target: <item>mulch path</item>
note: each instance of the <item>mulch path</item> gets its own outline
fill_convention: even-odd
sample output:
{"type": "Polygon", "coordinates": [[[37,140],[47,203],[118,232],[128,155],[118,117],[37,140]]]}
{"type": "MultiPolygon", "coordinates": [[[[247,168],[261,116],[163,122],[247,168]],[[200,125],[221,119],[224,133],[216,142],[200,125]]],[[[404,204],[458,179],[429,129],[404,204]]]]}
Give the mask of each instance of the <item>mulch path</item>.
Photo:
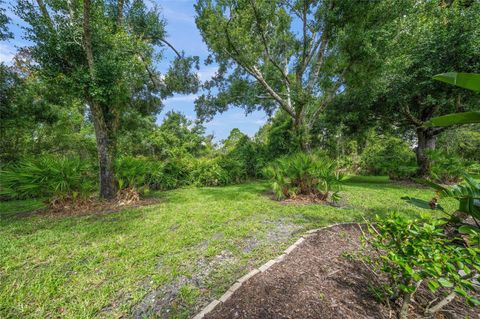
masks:
{"type": "MultiPolygon", "coordinates": [[[[398,305],[382,303],[373,296],[371,288],[376,279],[370,270],[354,257],[361,247],[360,239],[361,233],[358,225],[341,225],[321,230],[307,239],[281,262],[274,265],[264,273],[260,273],[249,279],[234,293],[232,297],[204,317],[209,319],[232,318],[264,319],[271,318],[279,319],[340,318],[396,318],[398,305]]],[[[439,318],[478,318],[478,309],[469,308],[460,301],[455,301],[436,317],[439,318]]],[[[421,303],[429,293],[426,289],[420,288],[415,297],[417,303],[421,303]]],[[[420,306],[414,304],[411,310],[411,318],[420,317],[420,306]]]]}

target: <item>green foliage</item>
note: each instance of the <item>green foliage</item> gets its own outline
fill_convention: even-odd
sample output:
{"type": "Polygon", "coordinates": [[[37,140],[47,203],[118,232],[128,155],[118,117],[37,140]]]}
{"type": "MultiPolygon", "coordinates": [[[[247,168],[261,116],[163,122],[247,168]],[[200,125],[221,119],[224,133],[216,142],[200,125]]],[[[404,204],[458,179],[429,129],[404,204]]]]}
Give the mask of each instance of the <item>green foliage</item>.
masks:
{"type": "Polygon", "coordinates": [[[205,127],[198,123],[190,120],[184,115],[178,112],[169,111],[165,116],[165,118],[161,125],[151,130],[145,139],[149,144],[144,151],[145,155],[152,155],[163,160],[179,156],[185,156],[188,154],[195,157],[204,156],[211,152],[213,147],[211,142],[212,136],[205,136],[205,127]]]}
{"type": "Polygon", "coordinates": [[[169,159],[165,161],[161,178],[159,183],[160,189],[165,190],[173,189],[188,185],[191,183],[190,173],[193,169],[194,165],[194,158],[188,155],[180,157],[180,156],[169,159]]]}
{"type": "Polygon", "coordinates": [[[447,72],[449,73],[438,74],[432,77],[434,78],[432,79],[443,82],[477,92],[480,92],[480,74],[474,73],[469,73],[447,72]]]}
{"type": "Polygon", "coordinates": [[[7,25],[10,21],[9,17],[5,14],[5,10],[6,11],[3,7],[3,5],[4,1],[0,1],[0,6],[1,4],[0,11],[0,41],[3,41],[13,37],[13,33],[9,31],[7,25]]]}
{"type": "MultiPolygon", "coordinates": [[[[480,183],[466,173],[464,176],[464,182],[450,187],[446,187],[428,180],[418,180],[421,182],[435,190],[439,198],[452,198],[458,201],[458,206],[457,211],[458,211],[471,216],[476,223],[477,227],[480,227],[480,183]]],[[[439,209],[443,211],[445,210],[435,202],[433,206],[426,207],[424,201],[413,198],[404,197],[405,200],[410,203],[422,208],[439,209]]],[[[453,220],[458,219],[458,215],[453,218],[453,220]]]]}
{"type": "MultiPolygon", "coordinates": [[[[415,197],[424,195],[425,189],[373,180],[366,183],[345,183],[344,188],[348,193],[349,209],[340,209],[327,205],[280,205],[265,198],[264,194],[268,187],[267,183],[259,182],[223,187],[178,189],[161,193],[153,192],[148,195],[162,200],[159,204],[143,207],[131,207],[121,211],[82,217],[53,217],[43,215],[15,218],[21,212],[33,210],[43,206],[39,201],[0,201],[0,238],[2,273],[0,283],[0,311],[3,317],[29,319],[48,318],[55,314],[65,319],[97,319],[101,311],[105,318],[130,317],[137,304],[145,295],[145,286],[137,284],[145,278],[159,289],[166,289],[183,281],[182,272],[193,278],[201,277],[209,284],[202,288],[195,307],[189,305],[184,308],[172,307],[165,317],[182,318],[195,315],[195,309],[202,306],[204,300],[213,294],[220,295],[238,278],[244,275],[249,264],[260,265],[277,255],[298,238],[298,232],[329,225],[336,222],[359,221],[375,212],[383,216],[393,209],[411,217],[421,212],[419,208],[405,205],[399,198],[402,193],[415,197]],[[230,262],[217,264],[214,272],[208,271],[215,256],[226,251],[230,262]],[[271,233],[285,228],[300,230],[272,240],[271,233]],[[251,246],[251,238],[256,238],[256,248],[246,253],[251,246]],[[122,292],[137,298],[117,298],[122,292]],[[116,299],[116,307],[104,308],[116,299]],[[163,267],[158,267],[160,257],[163,267]],[[66,309],[60,315],[59,309],[66,309]]],[[[180,301],[177,296],[172,302],[178,306],[180,301]]],[[[446,203],[446,208],[450,209],[451,203],[446,203]]]]}
{"type": "Polygon", "coordinates": [[[147,192],[150,188],[157,189],[161,187],[160,183],[161,183],[163,175],[163,167],[162,162],[142,157],[129,157],[125,156],[117,159],[115,167],[116,177],[119,184],[119,189],[124,189],[131,188],[137,191],[143,192],[147,192]]]}
{"type": "Polygon", "coordinates": [[[431,165],[430,174],[433,179],[441,183],[445,183],[458,182],[465,171],[467,167],[467,165],[463,159],[459,155],[455,154],[448,154],[439,150],[430,150],[427,154],[430,160],[431,165]]]}
{"type": "Polygon", "coordinates": [[[360,159],[362,170],[364,174],[375,175],[388,175],[391,179],[407,178],[413,175],[416,169],[414,152],[410,148],[408,144],[400,138],[388,135],[386,136],[379,136],[371,135],[367,141],[367,145],[364,149],[360,159]]]}
{"type": "Polygon", "coordinates": [[[465,112],[448,114],[446,115],[433,118],[424,124],[427,126],[432,126],[443,127],[455,125],[459,125],[476,123],[480,123],[480,112],[476,111],[472,111],[470,112],[465,112]]]}
{"type": "Polygon", "coordinates": [[[219,150],[220,154],[218,160],[219,165],[227,172],[230,182],[237,183],[244,181],[250,178],[256,178],[261,176],[261,170],[264,166],[265,155],[260,148],[263,146],[256,141],[249,138],[246,134],[242,133],[239,129],[235,128],[230,133],[227,139],[222,141],[223,147],[219,150]]]}
{"type": "Polygon", "coordinates": [[[330,198],[334,201],[339,200],[339,187],[343,178],[337,171],[335,163],[326,157],[311,154],[301,153],[297,153],[292,155],[281,158],[265,168],[264,173],[272,182],[272,187],[278,199],[294,197],[298,195],[315,195],[321,200],[327,200],[330,198]]]}
{"type": "MultiPolygon", "coordinates": [[[[113,2],[109,1],[67,1],[45,0],[35,4],[27,0],[18,0],[14,8],[15,13],[26,23],[25,36],[31,43],[28,50],[34,66],[27,69],[37,71],[40,78],[46,83],[52,84],[51,90],[55,98],[62,97],[68,100],[76,100],[89,107],[89,115],[94,125],[100,171],[100,196],[111,200],[116,192],[116,184],[113,166],[116,156],[118,137],[134,122],[148,116],[154,117],[163,107],[162,100],[176,93],[195,93],[199,85],[198,74],[193,70],[198,70],[198,58],[188,57],[174,49],[176,55],[167,71],[162,75],[155,67],[164,58],[163,51],[157,47],[167,46],[173,48],[165,39],[165,23],[157,6],[150,6],[143,0],[113,2]]],[[[49,102],[46,96],[41,97],[49,102]]]]}
{"type": "Polygon", "coordinates": [[[480,126],[476,127],[474,126],[469,126],[465,127],[459,127],[455,129],[448,130],[441,135],[437,141],[437,149],[449,154],[460,156],[471,164],[480,163],[480,126]]]}
{"type": "Polygon", "coordinates": [[[280,108],[295,124],[293,128],[297,148],[306,149],[310,139],[310,129],[325,109],[342,84],[344,74],[351,65],[365,57],[361,49],[351,53],[351,47],[361,48],[361,38],[368,35],[368,31],[376,21],[378,17],[375,13],[377,2],[359,5],[354,1],[340,1],[333,5],[328,1],[312,1],[300,2],[296,0],[279,1],[259,0],[253,2],[246,0],[225,1],[211,0],[200,0],[195,4],[197,26],[212,55],[208,62],[215,62],[220,66],[215,77],[205,85],[207,92],[195,101],[198,118],[209,119],[233,106],[243,108],[248,113],[260,108],[270,114],[280,108]]]}
{"type": "Polygon", "coordinates": [[[197,186],[214,186],[225,185],[230,182],[230,177],[227,171],[222,168],[220,164],[218,159],[213,159],[201,158],[196,161],[195,166],[191,174],[191,179],[193,184],[197,186]]]}
{"type": "Polygon", "coordinates": [[[440,288],[448,293],[455,292],[457,296],[463,297],[471,305],[479,305],[480,301],[475,298],[473,282],[475,276],[480,270],[480,247],[466,247],[455,242],[458,239],[445,236],[442,226],[445,222],[438,219],[409,219],[393,214],[390,216],[382,219],[378,217],[376,225],[369,225],[370,236],[367,240],[379,254],[370,260],[375,268],[385,273],[389,280],[389,295],[393,298],[402,295],[404,303],[409,303],[410,297],[422,282],[434,293],[440,288]]]}
{"type": "Polygon", "coordinates": [[[464,175],[464,182],[447,188],[429,181],[423,181],[428,185],[435,189],[440,197],[441,198],[453,198],[459,201],[459,206],[458,210],[468,214],[477,220],[480,220],[480,183],[468,175],[464,175]]]}
{"type": "MultiPolygon", "coordinates": [[[[435,75],[433,79],[477,92],[480,92],[480,74],[474,73],[464,73],[451,72],[435,75]]],[[[455,113],[433,118],[424,124],[427,126],[438,126],[442,127],[456,125],[476,123],[480,123],[480,112],[476,111],[471,112],[467,112],[455,113]]]]}
{"type": "Polygon", "coordinates": [[[0,194],[10,199],[29,198],[46,198],[50,201],[58,199],[74,199],[87,196],[95,189],[95,171],[91,164],[77,157],[57,156],[44,155],[37,158],[31,158],[25,159],[14,165],[4,168],[0,173],[0,194]]]}

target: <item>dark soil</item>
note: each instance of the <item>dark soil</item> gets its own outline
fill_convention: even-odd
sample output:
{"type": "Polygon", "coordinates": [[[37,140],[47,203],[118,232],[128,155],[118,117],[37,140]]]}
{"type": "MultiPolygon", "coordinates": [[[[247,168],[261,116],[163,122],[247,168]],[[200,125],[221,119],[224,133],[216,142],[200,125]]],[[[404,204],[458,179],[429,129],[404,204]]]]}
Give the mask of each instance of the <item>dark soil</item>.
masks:
{"type": "MultiPolygon", "coordinates": [[[[379,286],[379,279],[362,263],[355,256],[361,248],[360,238],[361,232],[358,225],[341,225],[323,230],[308,238],[281,262],[274,265],[268,270],[253,277],[241,286],[226,303],[218,306],[204,318],[210,319],[231,318],[266,319],[299,318],[303,319],[316,318],[397,318],[398,304],[383,303],[373,295],[374,288],[379,286]]],[[[436,318],[478,318],[478,309],[469,308],[459,300],[447,306],[445,310],[438,314],[436,318]]],[[[421,317],[422,309],[432,297],[426,288],[421,287],[415,296],[410,312],[410,318],[421,317]]]]}
{"type": "Polygon", "coordinates": [[[271,199],[285,205],[291,205],[289,204],[298,205],[324,205],[336,207],[342,207],[347,205],[342,201],[337,202],[327,201],[321,199],[315,194],[308,194],[310,195],[303,194],[299,194],[293,197],[282,199],[284,200],[278,200],[272,190],[265,192],[265,195],[271,199]]]}
{"type": "Polygon", "coordinates": [[[78,200],[74,202],[72,201],[67,201],[53,204],[47,203],[46,207],[33,211],[16,214],[16,217],[28,217],[34,215],[39,215],[53,217],[78,216],[89,215],[101,215],[121,211],[128,208],[134,208],[156,204],[161,201],[157,198],[147,198],[129,202],[122,200],[117,200],[107,201],[96,198],[87,198],[89,199],[78,200]]]}

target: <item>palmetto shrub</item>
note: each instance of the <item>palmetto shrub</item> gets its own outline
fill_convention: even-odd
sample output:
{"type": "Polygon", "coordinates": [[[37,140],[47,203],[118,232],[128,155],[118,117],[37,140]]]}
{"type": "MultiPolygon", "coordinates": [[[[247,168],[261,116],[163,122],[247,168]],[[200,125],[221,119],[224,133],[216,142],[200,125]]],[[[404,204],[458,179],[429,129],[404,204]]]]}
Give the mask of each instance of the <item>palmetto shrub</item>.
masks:
{"type": "Polygon", "coordinates": [[[118,181],[120,190],[125,189],[133,189],[141,193],[145,192],[152,188],[155,189],[160,188],[160,183],[162,182],[163,172],[163,166],[162,162],[144,157],[135,157],[125,156],[117,159],[115,166],[116,177],[118,181]]]}
{"type": "Polygon", "coordinates": [[[297,153],[279,159],[267,167],[264,171],[265,176],[272,180],[272,187],[275,194],[278,199],[290,198],[299,195],[315,195],[318,199],[326,201],[330,198],[334,201],[339,200],[339,187],[343,178],[338,172],[335,163],[327,157],[311,154],[297,153]]]}
{"type": "Polygon", "coordinates": [[[449,183],[458,182],[461,178],[462,174],[466,171],[468,166],[462,158],[456,154],[448,154],[439,150],[430,150],[427,154],[431,162],[431,169],[430,174],[433,179],[439,182],[444,183],[449,183]]]}
{"type": "Polygon", "coordinates": [[[0,194],[5,197],[11,199],[40,198],[46,198],[51,202],[57,200],[74,199],[87,196],[95,189],[96,183],[96,173],[91,165],[78,157],[68,156],[61,156],[45,155],[35,158],[27,158],[14,165],[4,168],[0,173],[0,194]]]}

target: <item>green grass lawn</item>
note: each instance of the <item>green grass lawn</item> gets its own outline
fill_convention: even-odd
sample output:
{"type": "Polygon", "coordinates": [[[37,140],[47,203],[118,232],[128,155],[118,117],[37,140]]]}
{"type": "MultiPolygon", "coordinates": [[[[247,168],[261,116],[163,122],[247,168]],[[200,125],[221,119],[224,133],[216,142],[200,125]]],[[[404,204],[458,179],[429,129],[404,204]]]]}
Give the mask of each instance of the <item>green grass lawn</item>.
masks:
{"type": "MultiPolygon", "coordinates": [[[[153,194],[162,200],[159,204],[141,208],[129,209],[115,213],[75,217],[55,217],[15,215],[16,211],[28,211],[42,205],[37,201],[0,202],[0,318],[117,318],[123,315],[135,315],[139,317],[153,317],[153,311],[162,311],[162,316],[174,318],[187,318],[211,300],[219,296],[239,277],[277,255],[300,236],[305,230],[338,222],[357,221],[395,211],[414,216],[421,211],[403,202],[400,197],[405,195],[428,199],[432,198],[432,191],[394,184],[373,178],[368,180],[351,180],[344,188],[341,208],[319,205],[284,205],[271,200],[264,195],[269,185],[261,182],[217,188],[188,188],[153,194]],[[161,307],[163,301],[167,306],[161,307]]],[[[446,209],[454,209],[455,202],[442,203],[446,209]]]]}

